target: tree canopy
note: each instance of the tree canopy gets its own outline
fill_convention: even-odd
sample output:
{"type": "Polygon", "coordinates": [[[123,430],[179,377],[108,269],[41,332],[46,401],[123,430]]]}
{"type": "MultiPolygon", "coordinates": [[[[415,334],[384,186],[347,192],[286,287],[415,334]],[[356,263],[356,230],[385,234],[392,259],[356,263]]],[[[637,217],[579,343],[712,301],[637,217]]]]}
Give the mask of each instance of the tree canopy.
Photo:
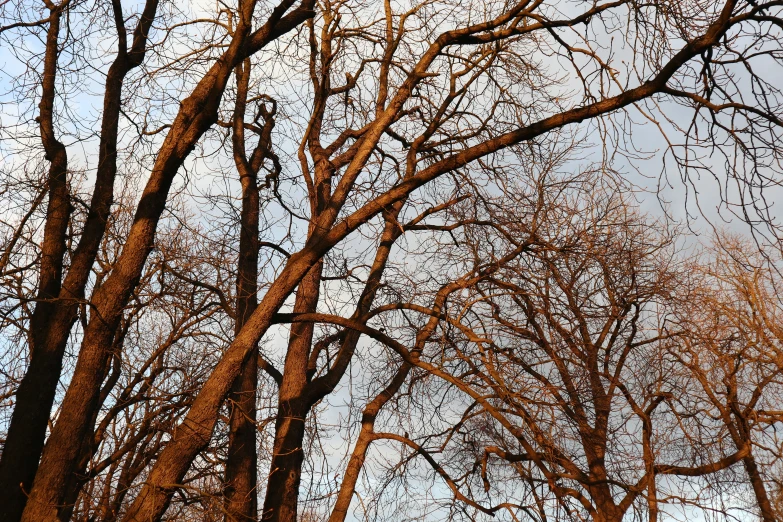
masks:
{"type": "Polygon", "coordinates": [[[782,180],[783,1],[502,0],[206,2],[61,0],[0,1],[0,152],[0,514],[5,521],[184,521],[509,520],[553,521],[776,520],[783,518],[782,446],[776,432],[783,421],[779,224],[774,209],[782,180]],[[721,227],[698,237],[689,227],[699,212],[748,226],[745,234],[721,227]]]}

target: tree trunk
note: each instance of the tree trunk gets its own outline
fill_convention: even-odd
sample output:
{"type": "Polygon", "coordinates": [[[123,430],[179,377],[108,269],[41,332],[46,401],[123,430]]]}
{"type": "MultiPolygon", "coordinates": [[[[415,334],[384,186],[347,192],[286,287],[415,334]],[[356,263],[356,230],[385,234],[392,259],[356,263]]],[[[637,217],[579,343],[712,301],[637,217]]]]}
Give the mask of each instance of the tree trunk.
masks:
{"type": "MultiPolygon", "coordinates": [[[[291,327],[290,339],[284,367],[283,377],[279,392],[279,400],[272,458],[261,519],[265,522],[295,522],[297,518],[298,497],[302,463],[304,456],[302,446],[305,434],[305,420],[310,407],[307,395],[308,376],[307,372],[314,327],[313,323],[293,323],[291,327]]],[[[294,313],[306,313],[315,311],[318,302],[323,263],[320,259],[303,279],[297,290],[294,313]]]]}
{"type": "Polygon", "coordinates": [[[42,247],[36,306],[31,320],[29,341],[31,354],[30,367],[16,394],[16,403],[0,463],[0,515],[3,520],[15,521],[20,518],[37,469],[37,464],[44,441],[49,414],[60,372],[62,350],[48,343],[46,337],[47,327],[56,314],[55,300],[60,293],[64,255],[66,250],[66,235],[71,209],[67,184],[67,154],[65,146],[55,137],[53,121],[60,24],[63,10],[58,6],[50,9],[50,20],[46,41],[39,120],[42,143],[50,166],[48,174],[48,202],[42,247]]]}
{"type": "Polygon", "coordinates": [[[763,522],[774,522],[778,520],[769,498],[764,482],[754,458],[752,452],[742,460],[745,469],[749,477],[757,502],[759,509],[759,514],[763,522]]]}
{"type": "Polygon", "coordinates": [[[734,443],[738,449],[747,444],[748,453],[742,460],[757,502],[760,517],[763,522],[773,522],[777,520],[764,483],[753,454],[753,447],[751,426],[743,411],[743,406],[739,403],[737,391],[738,387],[733,366],[731,386],[728,391],[728,410],[724,410],[724,421],[732,438],[734,443]]]}
{"type": "MultiPolygon", "coordinates": [[[[257,346],[245,361],[240,375],[234,384],[228,398],[230,410],[228,452],[225,476],[225,505],[226,521],[237,522],[257,519],[257,464],[256,429],[257,346]]],[[[234,115],[233,136],[234,153],[242,188],[242,201],[237,282],[237,296],[235,334],[239,333],[257,306],[257,293],[259,234],[259,192],[257,184],[257,173],[260,163],[251,166],[246,159],[244,141],[244,117],[250,73],[250,60],[246,59],[236,70],[237,82],[237,98],[234,115]]],[[[257,152],[271,144],[263,142],[262,136],[257,152]]],[[[271,127],[271,121],[266,123],[271,127]]]]}
{"type": "Polygon", "coordinates": [[[374,438],[374,427],[377,416],[383,406],[394,396],[405,381],[412,365],[404,362],[388,386],[371,402],[365,407],[362,417],[362,427],[344,475],[335,505],[327,522],[344,522],[354,494],[357,482],[365,461],[367,452],[374,438]]]}
{"type": "Polygon", "coordinates": [[[642,418],[643,442],[643,455],[647,478],[647,494],[648,516],[648,522],[658,522],[659,509],[658,504],[658,498],[655,468],[655,455],[653,451],[652,440],[653,429],[649,413],[642,418]]]}
{"type": "Polygon", "coordinates": [[[62,360],[72,326],[76,319],[78,304],[83,300],[85,287],[106,228],[112,202],[116,174],[117,140],[123,82],[128,72],[143,62],[148,34],[158,6],[158,0],[148,0],[136,29],[131,50],[127,50],[123,16],[119,12],[119,54],[107,73],[95,187],[81,238],[73,255],[70,268],[61,288],[63,256],[65,252],[65,238],[70,212],[66,182],[67,157],[65,147],[54,139],[51,127],[56,57],[60,12],[53,13],[48,39],[44,73],[41,122],[47,155],[52,157],[51,190],[43,248],[39,301],[31,321],[31,362],[16,394],[16,401],[0,465],[0,515],[3,520],[15,521],[20,519],[38,467],[50,414],[62,368],[62,360]]]}
{"type": "Polygon", "coordinates": [[[242,372],[233,387],[229,399],[230,409],[228,457],[226,461],[225,484],[225,504],[226,520],[230,522],[238,522],[257,519],[257,461],[256,438],[256,414],[257,358],[252,354],[244,363],[242,372]]]}

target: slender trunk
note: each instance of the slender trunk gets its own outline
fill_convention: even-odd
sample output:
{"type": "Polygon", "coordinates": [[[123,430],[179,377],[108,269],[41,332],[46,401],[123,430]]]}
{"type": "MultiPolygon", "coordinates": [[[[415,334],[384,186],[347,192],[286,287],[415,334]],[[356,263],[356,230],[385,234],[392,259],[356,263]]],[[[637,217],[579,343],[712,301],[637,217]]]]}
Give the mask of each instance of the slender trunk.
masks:
{"type": "MultiPolygon", "coordinates": [[[[293,323],[291,331],[291,341],[287,355],[283,381],[281,387],[274,450],[263,513],[262,520],[280,522],[296,522],[297,516],[299,485],[304,454],[302,447],[306,417],[312,405],[332,391],[347,367],[347,362],[337,363],[323,379],[310,383],[308,378],[310,349],[312,345],[313,325],[308,323],[293,323]]],[[[377,291],[393,243],[401,234],[396,218],[403,203],[398,201],[393,207],[391,219],[387,221],[370,275],[360,298],[354,317],[362,317],[369,311],[377,291]]],[[[322,265],[320,261],[298,288],[294,312],[316,312],[322,265]]],[[[357,332],[348,332],[342,344],[338,358],[349,362],[360,336],[357,332]]],[[[359,453],[364,454],[370,441],[368,434],[357,443],[359,453]]],[[[384,399],[376,399],[377,404],[368,406],[369,410],[379,409],[393,393],[384,399]]],[[[325,194],[319,194],[317,207],[323,208],[326,202],[325,194]]],[[[356,464],[361,468],[363,457],[357,457],[356,464]]],[[[322,192],[326,192],[327,188],[324,182],[321,187],[322,192]]]]}
{"type": "Polygon", "coordinates": [[[16,394],[17,401],[0,462],[0,516],[3,520],[14,521],[20,518],[37,469],[37,464],[44,441],[49,414],[59,376],[58,349],[46,342],[46,327],[56,316],[55,300],[60,293],[64,255],[66,250],[66,235],[71,210],[67,182],[67,154],[65,146],[55,137],[53,119],[60,25],[63,8],[59,6],[50,9],[50,21],[46,40],[39,121],[42,142],[50,165],[48,176],[48,202],[42,247],[36,307],[31,320],[29,337],[31,361],[27,374],[34,373],[34,379],[24,378],[16,394]],[[42,407],[39,411],[35,406],[48,404],[49,408],[42,407]]]}
{"type": "Polygon", "coordinates": [[[653,452],[652,441],[652,424],[649,415],[642,418],[643,428],[643,455],[647,477],[647,493],[648,515],[648,522],[658,522],[658,516],[659,512],[657,494],[657,489],[655,469],[655,456],[653,452]]]}
{"type": "MultiPolygon", "coordinates": [[[[374,428],[378,414],[384,405],[397,393],[412,369],[410,363],[404,362],[400,367],[388,386],[367,405],[363,412],[361,430],[345,472],[338,496],[328,522],[344,522],[370,445],[374,439],[374,428]]],[[[387,263],[393,245],[403,232],[397,221],[400,212],[406,200],[402,200],[394,204],[386,218],[386,223],[374,262],[354,317],[359,319],[369,313],[387,263]]],[[[425,326],[418,333],[413,352],[420,353],[439,323],[438,314],[444,305],[448,292],[437,295],[433,308],[434,312],[425,326]]],[[[346,356],[353,353],[360,334],[352,330],[347,335],[341,355],[346,356]]],[[[332,390],[336,381],[336,377],[331,377],[331,382],[317,392],[324,393],[332,390]]]]}
{"type": "MultiPolygon", "coordinates": [[[[304,455],[302,446],[305,434],[305,419],[311,407],[307,399],[308,365],[314,327],[313,323],[293,323],[291,327],[290,339],[284,367],[283,378],[280,388],[273,452],[261,520],[265,522],[295,522],[297,518],[298,497],[302,463],[304,455]]],[[[315,312],[319,297],[323,263],[319,260],[303,279],[297,290],[294,308],[295,313],[315,312]]]]}
{"type": "MultiPolygon", "coordinates": [[[[16,401],[0,465],[0,513],[2,520],[19,520],[23,511],[41,455],[50,413],[61,371],[64,352],[89,275],[105,231],[113,199],[113,189],[116,175],[117,139],[123,81],[129,70],[141,64],[145,53],[147,37],[157,9],[158,0],[148,0],[136,29],[132,49],[127,53],[124,22],[121,12],[114,12],[118,19],[119,45],[118,55],[109,70],[106,81],[96,183],[81,239],[72,257],[71,266],[60,289],[59,285],[65,248],[65,236],[69,215],[65,177],[67,161],[65,148],[58,142],[47,146],[47,152],[52,147],[53,169],[57,164],[58,180],[55,185],[62,194],[56,209],[52,209],[52,197],[47,215],[42,266],[58,267],[45,269],[41,287],[45,292],[40,298],[58,301],[42,301],[43,306],[36,306],[31,323],[31,362],[16,394],[16,401]],[[47,246],[58,243],[57,247],[47,246]]],[[[60,15],[59,11],[53,18],[50,34],[55,43],[47,42],[41,122],[51,122],[56,54],[52,64],[48,54],[55,47],[60,15]]],[[[41,136],[51,138],[52,130],[46,130],[41,136]]]]}
{"type": "MultiPolygon", "coordinates": [[[[379,411],[394,395],[402,384],[410,371],[410,367],[406,362],[400,369],[392,381],[365,409],[362,422],[362,428],[346,473],[335,508],[330,518],[330,522],[344,519],[352,498],[358,476],[363,466],[366,453],[373,438],[374,423],[379,411]]],[[[394,204],[386,218],[386,222],[379,246],[369,275],[353,317],[360,319],[370,311],[379,287],[393,244],[403,233],[396,220],[405,201],[401,201],[394,204]]],[[[325,376],[313,382],[308,389],[308,403],[313,404],[331,392],[342,377],[354,352],[360,336],[359,332],[349,331],[345,336],[335,364],[325,376]]]]}
{"type": "MultiPolygon", "coordinates": [[[[257,353],[251,353],[244,363],[240,374],[233,386],[228,398],[230,407],[228,454],[226,462],[225,487],[225,506],[226,520],[230,522],[257,519],[257,469],[256,424],[257,353]]],[[[257,306],[257,293],[259,234],[259,190],[257,184],[257,163],[252,165],[246,160],[244,142],[244,116],[249,78],[250,59],[236,68],[237,84],[237,100],[234,115],[233,139],[235,161],[239,170],[242,189],[242,206],[240,220],[240,234],[237,285],[237,296],[235,334],[239,333],[257,306]]],[[[270,145],[259,141],[259,151],[270,145]]]]}
{"type": "MultiPolygon", "coordinates": [[[[58,420],[44,449],[28,503],[21,520],[32,521],[57,520],[71,474],[76,470],[81,448],[72,441],[83,440],[91,430],[90,421],[98,405],[101,384],[106,372],[107,351],[111,349],[112,343],[123,309],[138,281],[152,247],[157,223],[165,207],[168,192],[178,169],[198,139],[215,121],[219,102],[245,38],[239,35],[232,42],[223,60],[219,60],[196,87],[192,96],[186,99],[161,148],[151,175],[140,200],[128,238],[111,274],[92,297],[93,313],[86,329],[72,380],[66,393],[58,420]]],[[[247,35],[247,26],[237,34],[247,35]]]]}
{"type": "Polygon", "coordinates": [[[769,498],[764,482],[754,458],[752,452],[742,459],[743,465],[747,473],[758,504],[759,514],[763,522],[774,522],[778,520],[769,498]]]}
{"type": "Polygon", "coordinates": [[[367,452],[372,442],[375,438],[374,429],[375,418],[365,420],[367,416],[365,412],[362,421],[362,427],[356,442],[341,483],[337,499],[327,522],[344,522],[346,518],[356,488],[356,484],[366,459],[367,452]]]}
{"type": "Polygon", "coordinates": [[[407,363],[403,363],[388,386],[365,407],[362,417],[362,427],[344,475],[335,505],[327,522],[344,522],[354,493],[357,482],[365,461],[367,452],[374,438],[374,427],[378,414],[383,406],[394,396],[405,381],[412,367],[407,363]]]}

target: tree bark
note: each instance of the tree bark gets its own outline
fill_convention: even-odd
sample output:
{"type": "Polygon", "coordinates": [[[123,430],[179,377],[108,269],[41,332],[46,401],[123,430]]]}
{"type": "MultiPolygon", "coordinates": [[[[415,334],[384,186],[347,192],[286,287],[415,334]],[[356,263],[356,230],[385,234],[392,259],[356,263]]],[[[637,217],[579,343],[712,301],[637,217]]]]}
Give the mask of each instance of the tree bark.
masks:
{"type": "Polygon", "coordinates": [[[93,412],[97,409],[101,383],[106,373],[107,352],[110,348],[124,308],[141,275],[145,262],[152,248],[157,223],[165,207],[168,192],[179,167],[202,134],[216,121],[218,104],[237,59],[241,54],[248,33],[254,2],[250,2],[250,8],[223,58],[216,63],[199,83],[190,97],[185,100],[161,148],[137,209],[128,238],[111,274],[93,296],[93,313],[85,331],[73,378],[66,393],[59,418],[43,451],[28,503],[21,519],[32,521],[57,521],[71,475],[77,468],[81,447],[72,443],[87,437],[93,412]]]}
{"type": "MultiPolygon", "coordinates": [[[[226,520],[231,522],[257,519],[257,467],[256,424],[257,354],[256,346],[244,363],[240,374],[233,386],[228,398],[230,410],[228,452],[225,476],[225,506],[226,520]]],[[[236,68],[237,92],[233,126],[233,143],[235,163],[239,172],[242,189],[242,207],[240,217],[240,237],[237,279],[237,296],[235,334],[239,333],[257,306],[258,253],[259,247],[259,191],[257,183],[257,172],[263,157],[263,149],[270,146],[267,133],[259,138],[259,145],[254,156],[261,159],[251,164],[246,159],[244,140],[244,117],[250,73],[250,59],[246,60],[236,68]]],[[[271,131],[272,121],[271,117],[265,126],[271,131]]]]}
{"type": "Polygon", "coordinates": [[[71,210],[67,181],[67,152],[65,146],[56,138],[53,121],[61,16],[67,7],[67,3],[50,7],[50,19],[46,40],[39,121],[41,139],[50,168],[48,174],[48,202],[42,247],[36,306],[30,324],[29,340],[31,355],[30,367],[16,394],[16,404],[0,462],[0,513],[2,520],[16,521],[20,517],[33,482],[60,371],[57,347],[46,342],[46,327],[53,319],[56,313],[54,301],[60,293],[64,256],[66,249],[66,234],[71,210]]]}
{"type": "Polygon", "coordinates": [[[4,520],[19,520],[27,500],[42,452],[49,417],[61,371],[64,352],[96,256],[105,231],[113,199],[113,191],[117,168],[117,140],[123,82],[128,72],[142,63],[146,48],[147,37],[158,6],[158,0],[148,0],[135,31],[131,50],[127,49],[124,21],[119,3],[114,5],[119,39],[118,55],[109,70],[106,82],[95,188],[81,238],[73,255],[70,268],[61,287],[62,267],[65,250],[65,238],[70,212],[66,182],[67,157],[65,147],[54,139],[52,126],[54,87],[56,69],[57,35],[61,13],[59,9],[53,12],[49,32],[44,70],[41,122],[47,155],[52,157],[53,190],[47,211],[39,300],[31,320],[31,362],[16,394],[16,401],[0,465],[0,514],[4,520]]]}

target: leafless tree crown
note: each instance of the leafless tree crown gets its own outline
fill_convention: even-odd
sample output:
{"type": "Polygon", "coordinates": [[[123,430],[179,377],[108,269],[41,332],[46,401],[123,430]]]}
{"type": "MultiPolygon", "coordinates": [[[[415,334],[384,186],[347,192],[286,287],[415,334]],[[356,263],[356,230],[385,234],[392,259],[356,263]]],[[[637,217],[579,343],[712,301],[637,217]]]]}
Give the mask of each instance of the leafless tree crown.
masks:
{"type": "Polygon", "coordinates": [[[0,520],[16,521],[230,521],[469,520],[550,521],[783,520],[783,301],[779,298],[783,263],[776,204],[783,194],[783,2],[775,0],[413,0],[244,0],[211,2],[52,0],[0,0],[0,520]],[[695,236],[691,225],[702,212],[713,233],[695,236]],[[747,235],[719,227],[721,218],[748,226],[747,235]]]}

